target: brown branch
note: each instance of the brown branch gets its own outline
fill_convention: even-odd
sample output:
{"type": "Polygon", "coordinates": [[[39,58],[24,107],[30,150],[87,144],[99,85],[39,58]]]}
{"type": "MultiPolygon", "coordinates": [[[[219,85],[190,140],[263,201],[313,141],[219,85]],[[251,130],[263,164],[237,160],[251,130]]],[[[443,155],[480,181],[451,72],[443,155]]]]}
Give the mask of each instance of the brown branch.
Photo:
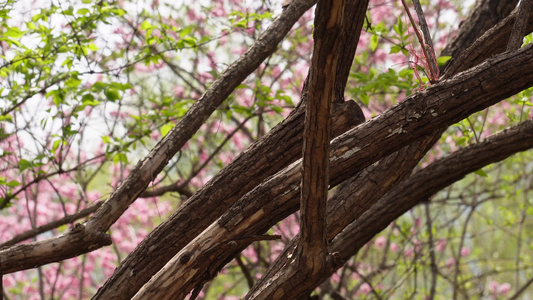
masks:
{"type": "Polygon", "coordinates": [[[522,45],[524,36],[526,35],[526,26],[528,18],[531,16],[531,8],[533,5],[533,0],[522,0],[519,8],[518,9],[518,14],[511,33],[508,45],[506,51],[512,51],[518,49],[522,45]]]}
{"type": "MultiPolygon", "coordinates": [[[[484,166],[501,160],[515,153],[529,149],[533,147],[533,121],[528,121],[491,137],[480,143],[470,146],[432,164],[402,183],[397,185],[384,195],[382,199],[368,210],[356,210],[355,214],[362,213],[358,219],[347,227],[333,239],[330,249],[339,253],[342,259],[346,260],[357,253],[368,242],[398,217],[416,205],[425,201],[433,194],[445,187],[459,180],[466,175],[484,166]]],[[[298,243],[299,235],[288,244],[288,245],[268,271],[250,292],[257,294],[272,275],[277,272],[277,276],[283,276],[283,268],[286,264],[294,246],[298,243]]],[[[328,214],[328,234],[332,235],[336,230],[330,227],[330,221],[344,219],[342,215],[336,214],[328,214]]],[[[351,203],[363,198],[358,195],[353,196],[348,193],[339,197],[345,198],[338,202],[351,203]]],[[[314,280],[324,280],[337,270],[333,268],[320,274],[316,274],[314,280]]],[[[375,167],[383,170],[392,166],[390,161],[381,167],[382,162],[375,167]]],[[[254,298],[252,294],[249,298],[254,298]]]]}
{"type": "Polygon", "coordinates": [[[20,244],[0,251],[0,260],[2,260],[2,265],[4,274],[32,268],[46,264],[63,260],[81,255],[111,244],[111,240],[110,236],[104,233],[96,233],[87,231],[84,226],[80,224],[76,224],[67,234],[50,239],[24,244],[20,244]]]}
{"type": "MultiPolygon", "coordinates": [[[[346,41],[341,37],[344,14],[347,6],[344,0],[319,0],[315,13],[314,48],[309,73],[309,95],[306,113],[304,133],[300,206],[300,231],[303,238],[298,253],[296,267],[301,269],[303,273],[308,272],[312,273],[319,272],[324,267],[328,253],[326,238],[326,207],[329,179],[329,144],[331,133],[331,124],[330,111],[337,92],[333,83],[336,82],[336,68],[339,58],[343,53],[342,48],[346,41]]],[[[363,17],[360,22],[362,27],[363,17]]],[[[357,22],[353,25],[356,29],[357,22]]],[[[342,93],[345,87],[341,89],[342,93]]]]}
{"type": "Polygon", "coordinates": [[[533,148],[533,121],[529,120],[490,137],[479,143],[469,146],[433,163],[415,174],[409,179],[395,187],[390,191],[369,210],[362,215],[357,221],[353,223],[334,239],[332,247],[341,253],[341,257],[349,257],[355,253],[376,234],[388,226],[391,222],[416,205],[425,201],[437,192],[467,175],[485,166],[502,160],[516,153],[533,148]]]}
{"type": "Polygon", "coordinates": [[[137,197],[145,190],[148,185],[159,173],[175,154],[192,136],[211,114],[233,91],[245,78],[259,66],[262,61],[276,50],[278,44],[285,36],[298,19],[312,4],[310,0],[303,0],[299,3],[295,3],[285,10],[250,48],[222,74],[213,83],[173,129],[164,137],[144,159],[137,164],[126,179],[112,194],[89,220],[86,225],[88,231],[105,232],[122,214],[137,197]]]}
{"type": "MultiPolygon", "coordinates": [[[[508,43],[508,38],[511,33],[514,24],[518,14],[515,10],[514,12],[491,28],[486,32],[469,47],[458,54],[457,58],[452,59],[447,68],[443,78],[447,78],[474,66],[484,61],[487,57],[504,52],[508,43]]],[[[525,34],[533,33],[533,13],[528,19],[525,34]]]]}
{"type": "MultiPolygon", "coordinates": [[[[125,259],[112,276],[98,292],[95,297],[105,299],[127,295],[126,298],[130,297],[189,242],[219,217],[234,203],[243,195],[251,190],[263,180],[293,162],[301,156],[302,142],[302,135],[304,120],[304,106],[301,105],[286,119],[235,159],[199,190],[166,221],[157,228],[125,259]],[[131,273],[137,274],[132,278],[131,273]]],[[[333,122],[334,136],[340,135],[348,129],[364,121],[364,116],[362,110],[352,101],[335,104],[333,122]]]]}
{"type": "MultiPolygon", "coordinates": [[[[469,71],[435,85],[423,92],[415,94],[385,112],[381,115],[349,131],[332,142],[332,156],[330,162],[330,186],[335,185],[397,149],[405,146],[428,134],[445,128],[472,113],[483,109],[533,84],[533,45],[522,48],[516,52],[498,56],[469,71]],[[523,79],[527,84],[519,85],[519,78],[523,79]],[[481,81],[484,89],[478,88],[481,81]],[[417,109],[421,107],[425,108],[425,112],[417,109]]],[[[182,287],[182,292],[187,292],[194,283],[202,280],[203,269],[221,268],[220,264],[226,262],[240,247],[232,247],[226,242],[251,234],[258,234],[264,232],[274,224],[298,209],[298,199],[301,163],[294,163],[283,171],[271,177],[239,200],[212,226],[196,237],[171,260],[160,274],[166,277],[165,273],[172,274],[174,279],[183,278],[172,283],[182,287]],[[185,264],[180,262],[179,258],[186,254],[191,257],[185,264]]],[[[153,292],[159,281],[157,276],[152,279],[150,288],[153,292]]],[[[425,144],[426,149],[434,143],[424,137],[420,143],[425,144]]],[[[277,290],[277,286],[269,285],[268,290],[273,291],[277,290]]],[[[409,154],[404,151],[399,157],[409,154]]],[[[420,155],[426,153],[420,149],[420,155]]],[[[182,241],[172,241],[172,245],[176,243],[182,241]]]]}
{"type": "MultiPolygon", "coordinates": [[[[444,56],[451,56],[452,60],[447,62],[448,64],[457,59],[462,52],[470,46],[470,45],[501,20],[508,16],[516,6],[519,0],[508,0],[504,1],[498,0],[477,0],[476,3],[469,16],[466,20],[462,22],[455,37],[445,48],[440,54],[444,56]]],[[[480,61],[474,64],[469,64],[466,69],[470,68],[482,62],[480,61]]],[[[441,67],[441,75],[445,71],[446,65],[441,67]]],[[[507,37],[504,43],[507,46],[507,37]]],[[[462,63],[468,63],[468,61],[462,61],[462,63]]],[[[485,56],[485,58],[491,56],[485,56]]]]}
{"type": "Polygon", "coordinates": [[[66,216],[60,219],[50,222],[46,224],[33,229],[22,233],[17,235],[11,239],[5,242],[0,244],[0,249],[2,249],[16,244],[22,241],[29,239],[47,231],[57,228],[60,226],[71,223],[78,219],[85,217],[97,210],[101,206],[103,202],[99,201],[91,206],[84,209],[74,214],[66,216]]]}

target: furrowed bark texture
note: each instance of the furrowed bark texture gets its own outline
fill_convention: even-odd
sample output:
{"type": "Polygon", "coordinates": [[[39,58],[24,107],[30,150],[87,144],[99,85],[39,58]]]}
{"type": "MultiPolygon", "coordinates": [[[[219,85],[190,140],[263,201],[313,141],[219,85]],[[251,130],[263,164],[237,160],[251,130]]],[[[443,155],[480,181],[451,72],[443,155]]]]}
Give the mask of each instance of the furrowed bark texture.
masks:
{"type": "MultiPolygon", "coordinates": [[[[514,10],[514,12],[499,22],[493,27],[486,32],[469,47],[458,55],[458,59],[453,59],[447,68],[443,78],[447,78],[474,66],[484,61],[487,57],[504,52],[506,49],[510,34],[511,34],[518,12],[514,10]]],[[[533,13],[527,18],[525,35],[533,32],[533,13]]]]}
{"type": "MultiPolygon", "coordinates": [[[[347,8],[344,0],[319,0],[315,13],[314,48],[309,73],[309,92],[305,121],[303,145],[301,193],[300,202],[300,231],[303,237],[298,254],[297,261],[302,273],[316,273],[325,268],[326,258],[328,254],[326,238],[326,205],[329,181],[329,148],[331,120],[330,115],[331,107],[336,94],[343,94],[345,87],[340,85],[339,92],[335,90],[338,59],[343,53],[340,48],[346,42],[342,40],[343,20],[346,14],[351,15],[347,8]]],[[[360,22],[355,18],[352,28],[357,29],[359,22],[362,26],[363,17],[360,22]]],[[[365,4],[364,13],[368,9],[365,4]]]]}
{"type": "MultiPolygon", "coordinates": [[[[508,16],[516,6],[519,0],[510,0],[506,1],[494,0],[477,0],[475,5],[470,15],[465,21],[461,23],[456,36],[453,41],[446,46],[441,53],[442,56],[451,56],[452,60],[449,63],[458,58],[460,54],[483,34],[501,20],[508,16]]],[[[446,67],[444,65],[441,69],[441,75],[446,67]]],[[[508,36],[505,44],[507,46],[508,36]]],[[[470,65],[468,69],[474,65],[470,65]]]]}
{"type": "MultiPolygon", "coordinates": [[[[388,110],[381,116],[373,119],[349,131],[332,142],[332,157],[330,163],[331,187],[398,148],[413,142],[440,128],[445,128],[472,113],[485,108],[533,84],[533,52],[532,46],[527,46],[516,52],[497,57],[452,79],[440,83],[421,93],[416,94],[388,110]],[[425,107],[427,113],[416,113],[412,107],[416,104],[420,107],[425,107]],[[508,82],[518,84],[513,90],[512,85],[506,84],[507,92],[503,92],[503,86],[508,82]],[[401,133],[393,128],[402,128],[401,133]],[[478,85],[480,81],[484,82],[482,87],[478,85]],[[525,81],[518,85],[520,79],[525,81]]],[[[174,276],[174,284],[193,287],[204,278],[212,278],[216,273],[231,257],[231,252],[244,248],[240,241],[245,237],[252,237],[265,231],[277,222],[298,209],[299,184],[301,179],[299,163],[294,163],[281,172],[271,177],[239,200],[217,223],[211,226],[179,252],[165,268],[169,268],[173,264],[173,272],[160,271],[174,276]]],[[[423,156],[424,150],[418,155],[423,156]]],[[[430,141],[426,148],[433,143],[430,141]]],[[[401,150],[399,156],[403,155],[401,150]]]]}
{"type": "MultiPolygon", "coordinates": [[[[176,254],[183,247],[198,234],[204,230],[244,194],[252,189],[267,177],[280,170],[297,159],[301,156],[305,106],[301,105],[285,120],[239,156],[197,192],[186,202],[165,222],[158,227],[129,255],[95,297],[119,297],[128,294],[125,298],[129,298],[176,254]],[[112,283],[119,284],[115,287],[119,292],[105,286],[112,283]]],[[[352,101],[341,103],[335,103],[333,111],[333,132],[335,136],[340,134],[364,121],[364,116],[360,108],[352,101]]]]}
{"type": "MultiPolygon", "coordinates": [[[[342,100],[343,93],[335,93],[336,89],[340,87],[343,92],[349,73],[349,67],[344,64],[347,61],[352,61],[354,56],[368,2],[364,1],[353,8],[351,13],[345,12],[345,27],[339,30],[338,35],[343,37],[333,41],[336,43],[341,43],[345,44],[341,55],[334,59],[328,59],[325,64],[330,63],[331,72],[337,75],[331,83],[331,101],[338,102],[342,100]],[[358,18],[353,17],[356,12],[358,18]]],[[[158,290],[162,290],[160,286],[165,286],[165,294],[169,297],[173,297],[180,298],[185,292],[185,296],[192,288],[202,285],[206,278],[211,279],[211,274],[216,274],[216,268],[219,264],[211,266],[206,266],[205,273],[200,272],[201,270],[194,271],[198,276],[190,280],[178,280],[175,278],[183,278],[177,270],[181,268],[183,260],[178,258],[188,257],[187,253],[178,255],[145,286],[135,297],[139,299],[154,297],[160,298],[165,296],[158,294],[158,290]],[[173,294],[174,289],[177,293],[173,294]]],[[[203,218],[213,221],[226,210],[219,209],[215,218],[211,219],[212,214],[202,215],[203,218]]],[[[365,119],[359,109],[356,121],[360,122],[365,119]]],[[[196,241],[194,246],[197,250],[201,249],[202,241],[196,241]]],[[[279,142],[268,141],[271,145],[275,145],[279,147],[279,142]]],[[[329,49],[323,49],[326,56],[330,53],[329,49]]],[[[304,98],[312,92],[304,91],[304,98]]],[[[338,122],[337,116],[333,116],[334,123],[338,122]]],[[[274,155],[271,160],[280,161],[274,155]]],[[[308,80],[316,80],[311,75],[308,80]]],[[[353,105],[350,100],[345,105],[353,105]]],[[[243,190],[238,185],[233,188],[243,190]]],[[[204,202],[201,209],[205,212],[204,202]]],[[[232,244],[240,245],[242,243],[229,243],[232,244]]],[[[335,103],[334,107],[340,104],[335,103]]],[[[230,246],[226,245],[225,249],[230,246]]],[[[289,165],[287,163],[282,166],[289,165]]]]}
{"type": "Polygon", "coordinates": [[[514,23],[513,30],[512,30],[506,50],[511,51],[518,49],[522,45],[526,30],[526,24],[530,15],[531,9],[533,5],[533,0],[522,0],[519,7],[517,16],[514,23]]]}
{"type": "MultiPolygon", "coordinates": [[[[283,287],[284,282],[295,275],[291,272],[293,261],[289,258],[292,256],[296,242],[292,242],[285,250],[258,283],[251,290],[247,297],[249,299],[277,299],[275,292],[283,287]],[[273,284],[272,278],[275,278],[277,284],[273,284]]],[[[433,131],[439,133],[437,134],[429,132],[430,136],[424,137],[425,133],[417,136],[422,138],[420,142],[409,146],[405,149],[399,152],[398,159],[404,159],[407,157],[400,157],[406,155],[412,155],[414,149],[424,149],[421,144],[427,143],[424,152],[428,150],[430,145],[440,136],[440,132],[449,125],[453,124],[453,122],[449,124],[437,127],[433,127],[433,131]]],[[[491,65],[490,60],[483,64],[459,75],[451,79],[452,81],[459,80],[469,73],[475,70],[485,69],[490,70],[487,67],[491,65]]],[[[366,126],[376,119],[372,119],[364,124],[334,140],[333,144],[347,136],[351,136],[355,135],[355,131],[364,131],[366,126]]],[[[532,55],[533,45],[529,45],[519,51],[505,55],[500,55],[497,59],[501,59],[506,57],[510,58],[519,53],[524,53],[528,51],[531,52],[527,55],[532,55]]],[[[337,268],[333,268],[320,274],[311,280],[321,282],[330,276],[337,268]]],[[[529,74],[529,79],[526,80],[529,86],[533,85],[533,71],[529,71],[526,67],[526,69],[516,70],[519,74],[529,74]]],[[[447,85],[451,80],[446,80],[428,89],[422,93],[431,91],[432,88],[436,88],[440,90],[439,85],[447,85]]],[[[314,288],[309,288],[302,291],[298,294],[291,295],[294,297],[300,297],[305,295],[310,292],[314,288]]],[[[449,114],[459,113],[455,109],[443,108],[446,116],[452,117],[449,114]]],[[[332,178],[334,178],[333,172],[334,168],[334,158],[332,158],[332,178]]],[[[383,140],[382,138],[374,136],[374,140],[375,142],[383,140]]],[[[440,95],[428,95],[428,98],[441,97],[440,95]]],[[[392,107],[379,117],[385,115],[395,107],[392,107]]],[[[426,105],[426,109],[431,113],[430,105],[426,105]]],[[[416,95],[405,100],[405,102],[417,97],[416,95]]],[[[355,157],[361,158],[362,153],[359,149],[359,156],[356,155],[355,157]]],[[[488,90],[484,90],[487,94],[485,95],[489,95],[492,93],[488,90]]],[[[371,202],[380,198],[374,198],[374,200],[370,200],[369,206],[374,202],[371,202]]],[[[408,130],[403,134],[409,134],[412,130],[408,130]]],[[[456,93],[452,92],[450,96],[455,97],[456,93]]],[[[404,114],[408,120],[409,117],[409,113],[404,114]]],[[[500,101],[506,98],[506,96],[500,97],[500,101]]],[[[350,165],[344,165],[348,168],[354,168],[350,165]]],[[[330,251],[337,251],[333,246],[330,251]]],[[[507,71],[512,72],[512,67],[511,66],[507,71]]],[[[348,223],[338,225],[338,227],[344,226],[348,223]]],[[[336,219],[342,220],[337,214],[336,219]]],[[[469,88],[462,90],[468,92],[469,88]]],[[[463,99],[468,102],[468,97],[463,99]]],[[[484,76],[490,76],[489,72],[484,76]]],[[[336,151],[332,151],[334,157],[336,151]]],[[[404,126],[399,124],[401,129],[404,126]]],[[[526,61],[530,63],[533,65],[533,62],[526,61]]],[[[367,180],[370,178],[366,177],[364,178],[367,180]]],[[[498,75],[494,74],[497,79],[498,75]]],[[[492,70],[496,70],[499,68],[495,68],[492,70]]],[[[479,110],[484,109],[480,107],[479,110]]],[[[402,138],[398,136],[395,138],[402,138]]],[[[386,173],[380,172],[384,175],[386,173]]],[[[406,173],[402,176],[408,175],[406,173]]],[[[498,65],[497,62],[494,66],[498,65]]],[[[503,67],[506,69],[509,67],[503,67]]],[[[488,84],[487,87],[492,84],[488,84]]],[[[421,103],[424,100],[420,100],[421,103]]],[[[382,147],[377,149],[383,149],[382,147]]],[[[386,175],[384,178],[388,178],[386,175]]],[[[346,257],[342,256],[340,257],[344,258],[346,257]]],[[[428,125],[427,127],[432,127],[428,125]]],[[[527,88],[525,87],[521,89],[527,88]]],[[[466,105],[462,107],[466,107],[466,105]]]]}
{"type": "MultiPolygon", "coordinates": [[[[341,259],[346,260],[354,255],[377,234],[383,230],[400,216],[418,204],[428,200],[434,194],[449,185],[461,179],[468,174],[485,166],[504,159],[518,152],[533,148],[533,121],[530,120],[488,138],[482,142],[463,149],[447,157],[437,161],[405,181],[395,186],[380,199],[376,204],[366,211],[356,210],[358,220],[351,224],[333,239],[330,246],[331,251],[338,252],[341,259]]],[[[275,276],[285,277],[284,269],[293,262],[285,258],[290,256],[299,240],[299,235],[291,241],[280,255],[280,259],[275,262],[263,278],[271,278],[275,276]]],[[[320,283],[325,280],[335,272],[337,268],[332,268],[318,275],[320,283]]],[[[261,300],[265,298],[265,291],[259,281],[257,286],[253,288],[250,294],[262,294],[261,300]]],[[[328,222],[333,219],[341,219],[343,216],[333,215],[328,215],[328,222]]],[[[333,236],[332,232],[328,224],[328,236],[333,236]]]]}
{"type": "Polygon", "coordinates": [[[333,240],[332,248],[346,258],[352,256],[372,238],[384,229],[393,221],[416,205],[429,199],[432,195],[467,175],[488,165],[502,160],[516,153],[533,148],[533,121],[529,120],[494,135],[479,143],[469,146],[435,162],[415,174],[407,180],[392,189],[369,210],[362,215],[358,220],[349,226],[333,240]]]}
{"type": "MultiPolygon", "coordinates": [[[[354,218],[358,217],[376,202],[397,181],[408,176],[416,163],[430,148],[438,139],[443,129],[412,144],[380,161],[377,165],[368,168],[338,188],[338,194],[328,204],[328,212],[337,212],[332,219],[328,213],[328,239],[333,238],[347,223],[351,219],[343,217],[342,212],[350,212],[354,218]],[[354,198],[358,199],[356,208],[353,206],[354,198]],[[412,161],[412,166],[408,166],[407,160],[412,161]],[[371,191],[369,194],[364,191],[371,191]]],[[[257,283],[250,294],[264,294],[265,283],[271,278],[285,277],[284,268],[287,264],[298,239],[294,239],[266,273],[261,281],[257,283]]],[[[485,35],[477,41],[477,48],[471,47],[486,56],[479,56],[483,59],[504,51],[508,36],[497,30],[491,30],[491,33],[485,35]],[[501,45],[497,49],[489,44],[491,43],[501,45]]],[[[470,67],[474,64],[467,55],[453,61],[458,65],[470,67]]],[[[333,269],[329,272],[324,272],[321,280],[328,278],[335,270],[333,269]]],[[[484,20],[485,23],[495,23],[497,18],[490,20],[484,20]]],[[[447,76],[455,72],[448,70],[447,76]]],[[[301,294],[306,295],[312,288],[301,294]]],[[[342,256],[344,260],[350,256],[342,256]]],[[[464,49],[468,45],[462,45],[464,49]]],[[[345,238],[350,237],[346,234],[345,238]]],[[[502,27],[500,22],[499,27],[502,27]]]]}
{"type": "MultiPolygon", "coordinates": [[[[257,68],[262,61],[276,50],[278,45],[301,15],[313,5],[315,1],[305,0],[295,0],[291,4],[273,24],[269,27],[246,53],[234,63],[219,77],[193,106],[184,117],[151,152],[143,161],[139,162],[128,178],[111,196],[90,220],[86,225],[89,230],[106,231],[147,186],[150,181],[155,178],[169,160],[183,145],[205,121],[209,116],[250,73],[257,68]]],[[[95,298],[102,296],[107,299],[111,295],[104,295],[117,276],[113,276],[101,289],[95,298]]],[[[113,288],[117,297],[124,297],[124,294],[117,290],[123,289],[131,293],[131,289],[123,288],[124,284],[128,280],[124,280],[113,288]]],[[[143,269],[141,273],[148,279],[154,272],[150,272],[143,269]]]]}
{"type": "Polygon", "coordinates": [[[232,64],[228,68],[206,91],[181,120],[154,148],[143,160],[139,162],[119,188],[113,192],[109,199],[105,201],[101,208],[90,218],[86,225],[88,231],[105,232],[122,214],[137,197],[160,172],[170,159],[192,136],[218,106],[232,93],[234,89],[270,55],[277,49],[277,45],[286,35],[302,14],[313,5],[313,1],[307,0],[295,0],[291,7],[285,10],[282,14],[240,58],[232,64]]]}
{"type": "Polygon", "coordinates": [[[104,246],[109,246],[112,242],[110,236],[104,233],[86,231],[82,224],[76,224],[67,234],[54,238],[54,243],[50,243],[50,239],[26,244],[16,245],[4,250],[0,251],[0,259],[2,262],[2,273],[6,274],[18,271],[32,268],[46,264],[78,256],[95,250],[104,246]]]}

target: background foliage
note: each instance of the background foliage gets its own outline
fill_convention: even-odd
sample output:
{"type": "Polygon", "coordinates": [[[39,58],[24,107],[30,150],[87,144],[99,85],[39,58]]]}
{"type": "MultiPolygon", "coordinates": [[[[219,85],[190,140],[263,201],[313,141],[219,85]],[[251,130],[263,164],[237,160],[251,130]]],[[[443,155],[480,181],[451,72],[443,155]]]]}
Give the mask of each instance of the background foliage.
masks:
{"type": "MultiPolygon", "coordinates": [[[[96,205],[107,197],[127,175],[136,161],[145,156],[158,140],[170,130],[219,74],[245,51],[281,11],[281,2],[232,0],[211,2],[155,1],[9,1],[0,6],[0,244],[19,234],[96,205]]],[[[532,280],[533,272],[533,241],[531,216],[533,212],[533,152],[529,151],[477,172],[436,195],[431,202],[417,207],[392,224],[316,291],[322,295],[367,298],[423,298],[430,283],[430,271],[436,267],[439,297],[503,299],[532,280]]],[[[93,295],[124,257],[159,223],[231,160],[285,117],[297,103],[311,56],[313,13],[311,9],[296,24],[277,52],[267,59],[217,110],[157,178],[153,178],[153,184],[129,209],[110,230],[114,245],[62,262],[3,276],[4,296],[9,299],[84,299],[93,295]],[[172,193],[163,191],[173,185],[172,193]]],[[[419,59],[408,51],[417,45],[400,3],[389,0],[372,0],[351,73],[345,97],[357,101],[369,119],[428,83],[426,78],[421,86],[409,64],[419,59]]],[[[258,242],[249,247],[206,287],[201,295],[207,299],[239,297],[246,293],[251,282],[260,277],[284,246],[298,231],[298,217],[296,213],[270,230],[283,237],[281,241],[258,242]]],[[[440,141],[423,160],[422,166],[511,125],[533,117],[530,89],[448,128],[440,141]]],[[[470,8],[471,2],[450,0],[422,1],[438,53],[450,39],[470,8]]],[[[67,231],[70,225],[63,225],[32,237],[31,241],[47,238],[67,231]]]]}

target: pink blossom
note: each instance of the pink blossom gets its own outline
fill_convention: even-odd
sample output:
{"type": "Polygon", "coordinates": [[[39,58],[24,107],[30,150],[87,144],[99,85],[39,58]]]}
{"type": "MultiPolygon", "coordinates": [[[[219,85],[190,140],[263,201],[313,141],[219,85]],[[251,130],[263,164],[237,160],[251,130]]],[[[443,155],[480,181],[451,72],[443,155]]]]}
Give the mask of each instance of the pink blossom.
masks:
{"type": "Polygon", "coordinates": [[[450,269],[454,266],[455,266],[455,259],[453,258],[448,258],[445,263],[445,266],[450,269]]]}
{"type": "Polygon", "coordinates": [[[461,249],[460,253],[462,257],[465,257],[469,255],[471,251],[470,252],[470,248],[466,247],[465,247],[461,248],[461,249]]]}
{"type": "Polygon", "coordinates": [[[504,283],[499,286],[499,292],[503,295],[507,294],[511,289],[511,287],[510,283],[504,283]]]}
{"type": "Polygon", "coordinates": [[[184,95],[185,88],[184,90],[183,86],[176,86],[173,88],[173,92],[176,97],[182,98],[184,95]]]}
{"type": "Polygon", "coordinates": [[[407,257],[412,257],[414,253],[414,251],[412,247],[409,247],[404,250],[404,255],[407,257]]]}
{"type": "Polygon", "coordinates": [[[386,238],[383,236],[379,236],[375,241],[375,245],[379,250],[383,249],[386,244],[386,238]]]}
{"type": "Polygon", "coordinates": [[[436,244],[435,249],[438,252],[443,252],[445,250],[446,244],[446,240],[441,238],[441,239],[438,240],[436,244]]]}
{"type": "Polygon", "coordinates": [[[494,281],[490,281],[488,285],[489,286],[489,290],[492,294],[496,294],[498,292],[499,286],[498,282],[494,281]]]}
{"type": "Polygon", "coordinates": [[[369,294],[372,290],[371,286],[367,283],[363,283],[360,287],[359,290],[361,294],[365,295],[369,294]]]}
{"type": "Polygon", "coordinates": [[[390,250],[394,253],[395,253],[399,250],[399,246],[395,243],[393,243],[395,242],[391,243],[390,248],[390,250]]]}

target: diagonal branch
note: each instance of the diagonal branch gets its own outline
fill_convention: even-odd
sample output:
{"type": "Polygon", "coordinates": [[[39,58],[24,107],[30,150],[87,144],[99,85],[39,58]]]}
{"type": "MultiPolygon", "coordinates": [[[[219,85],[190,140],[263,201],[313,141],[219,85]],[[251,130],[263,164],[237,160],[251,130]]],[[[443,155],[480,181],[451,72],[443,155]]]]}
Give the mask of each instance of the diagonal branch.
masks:
{"type": "Polygon", "coordinates": [[[362,215],[358,220],[349,226],[332,241],[332,248],[340,252],[343,259],[352,256],[375,235],[387,227],[390,223],[413,207],[425,201],[437,192],[461,179],[466,175],[493,163],[500,161],[516,153],[533,148],[533,121],[529,120],[490,137],[479,143],[471,145],[433,163],[415,174],[410,178],[392,189],[369,210],[362,215]]]}
{"type": "Polygon", "coordinates": [[[291,7],[285,10],[249,49],[236,61],[213,83],[173,129],[165,136],[143,160],[138,163],[127,178],[112,194],[89,220],[85,226],[90,231],[105,232],[122,214],[138,196],[159,173],[169,161],[181,148],[207,119],[211,114],[233,91],[245,78],[259,66],[261,62],[275,51],[279,42],[284,38],[294,24],[304,12],[312,6],[313,0],[302,0],[293,2],[291,7]]]}
{"type": "Polygon", "coordinates": [[[533,0],[522,0],[518,9],[518,14],[511,33],[508,45],[507,46],[507,51],[517,50],[522,44],[526,31],[526,26],[528,18],[532,15],[531,13],[531,9],[533,6],[533,0]]]}
{"type": "MultiPolygon", "coordinates": [[[[451,79],[440,82],[423,92],[415,94],[385,112],[380,116],[368,121],[332,141],[330,165],[330,185],[333,186],[394,151],[420,139],[425,140],[427,135],[455,123],[470,114],[483,109],[513,94],[533,85],[533,44],[514,52],[498,56],[478,66],[451,79]]],[[[160,276],[171,275],[182,280],[172,282],[176,285],[194,287],[204,276],[212,276],[212,271],[216,270],[242,248],[241,244],[231,242],[246,236],[263,233],[274,224],[298,209],[298,200],[301,162],[293,164],[267,180],[243,197],[215,223],[194,239],[185,247],[165,266],[165,270],[157,274],[149,284],[157,284],[160,276]]],[[[276,286],[270,285],[271,291],[276,291],[276,286]]]]}

